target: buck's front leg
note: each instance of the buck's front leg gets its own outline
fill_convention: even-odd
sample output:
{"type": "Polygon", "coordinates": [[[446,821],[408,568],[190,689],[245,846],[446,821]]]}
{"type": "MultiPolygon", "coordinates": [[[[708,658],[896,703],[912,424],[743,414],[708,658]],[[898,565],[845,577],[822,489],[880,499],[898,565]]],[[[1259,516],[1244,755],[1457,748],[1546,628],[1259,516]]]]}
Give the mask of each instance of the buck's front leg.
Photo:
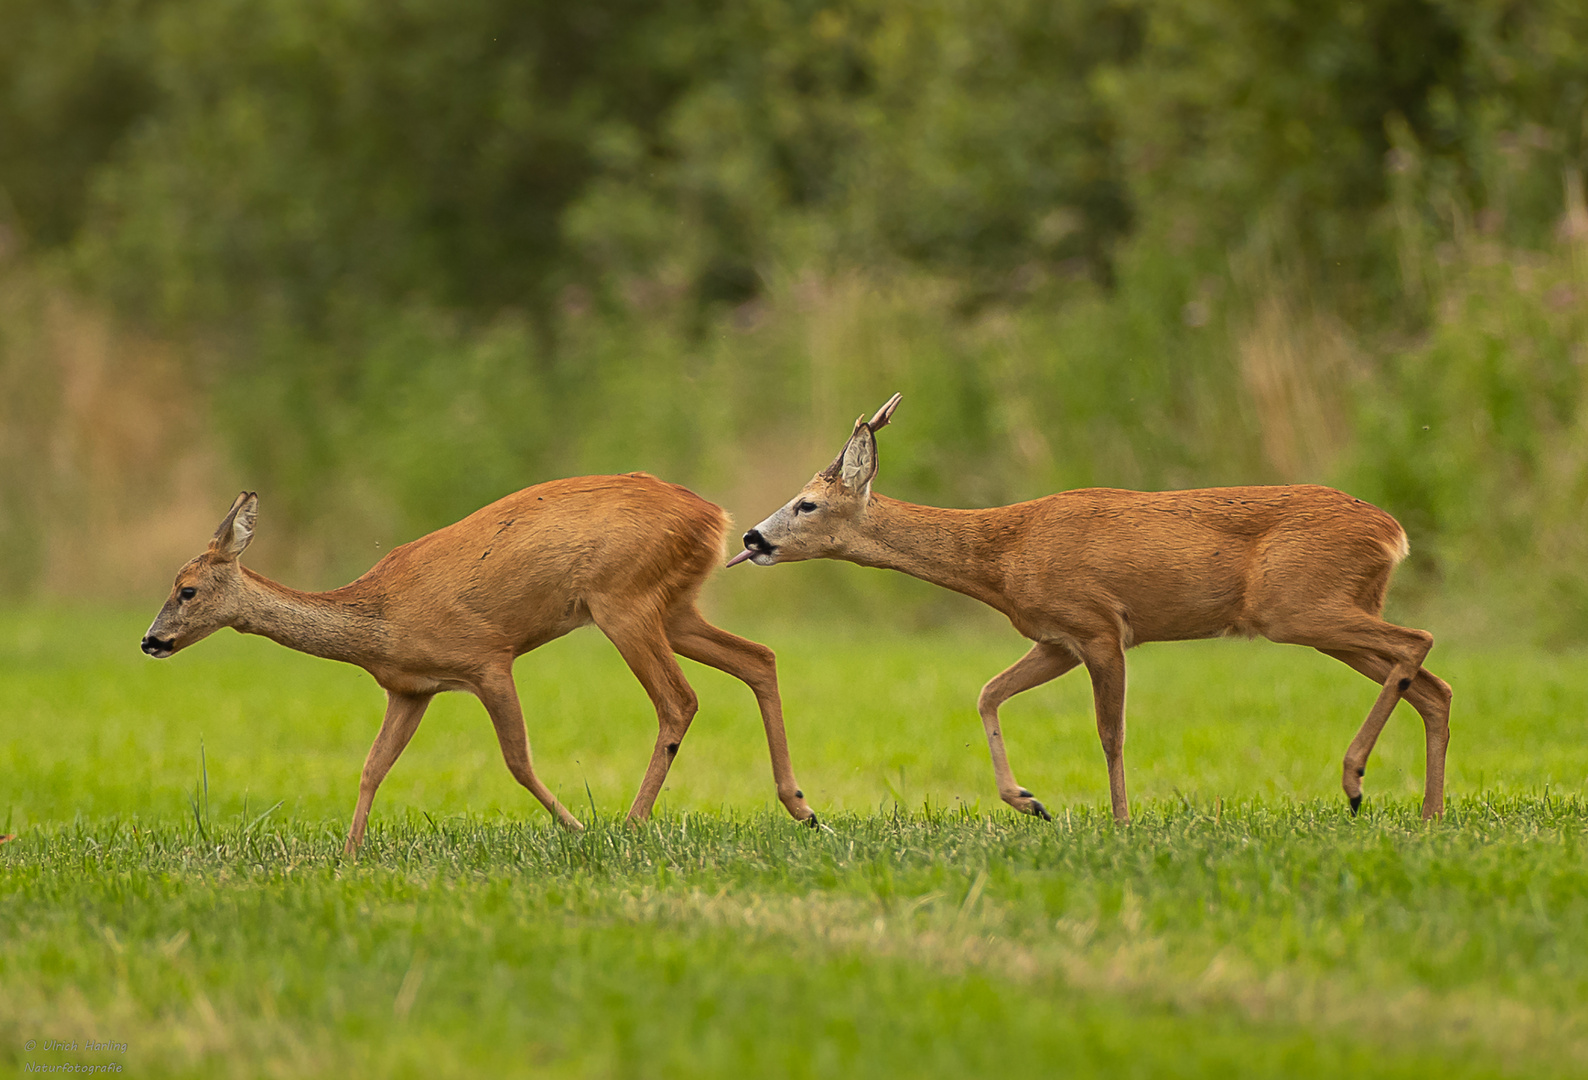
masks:
{"type": "Polygon", "coordinates": [[[985,685],[978,699],[978,711],[984,725],[1000,797],[1018,811],[1051,820],[1049,812],[1029,791],[1016,782],[1007,758],[998,712],[1000,706],[1011,697],[1045,683],[1071,670],[1080,662],[1067,648],[1038,642],[1025,656],[985,685]]]}
{"type": "Polygon", "coordinates": [[[1125,734],[1124,702],[1125,696],[1125,660],[1122,646],[1117,641],[1099,643],[1087,649],[1084,660],[1093,685],[1097,728],[1107,764],[1112,811],[1116,821],[1123,823],[1129,820],[1123,757],[1125,734]]]}

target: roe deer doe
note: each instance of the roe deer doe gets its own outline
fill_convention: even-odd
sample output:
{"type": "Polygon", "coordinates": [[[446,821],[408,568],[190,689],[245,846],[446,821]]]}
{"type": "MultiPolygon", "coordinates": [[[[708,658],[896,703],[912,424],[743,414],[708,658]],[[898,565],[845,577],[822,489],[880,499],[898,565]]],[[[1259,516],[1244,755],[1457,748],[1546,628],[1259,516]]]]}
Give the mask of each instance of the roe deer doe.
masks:
{"type": "Polygon", "coordinates": [[[749,559],[762,566],[815,558],[841,559],[864,566],[894,569],[979,599],[1005,614],[1020,633],[1035,643],[1026,656],[985,685],[978,700],[1001,798],[1018,811],[1049,818],[1046,808],[1013,778],[999,729],[999,705],[1084,663],[1092,682],[1097,725],[1107,764],[1113,814],[1128,821],[1124,766],[1125,650],[1138,643],[1238,634],[1312,646],[1382,685],[1382,691],[1344,757],[1343,786],[1354,814],[1360,807],[1366,761],[1391,711],[1404,695],[1425,724],[1426,766],[1423,817],[1441,815],[1451,688],[1421,666],[1434,641],[1428,632],[1387,623],[1380,616],[1391,572],[1409,551],[1404,530],[1389,514],[1361,500],[1322,486],[1256,486],[1148,493],[1107,489],[1071,490],[1017,505],[977,510],[943,509],[897,501],[870,491],[878,466],[875,433],[888,423],[901,397],[897,393],[869,420],[859,419],[839,456],[784,506],[743,536],[745,548],[729,565],[749,559]]]}
{"type": "Polygon", "coordinates": [[[361,843],[376,790],[415,732],[433,695],[461,689],[477,696],[489,713],[509,770],[565,827],[583,828],[534,773],[512,670],[513,659],[592,621],[612,640],[654,704],[660,731],[629,820],[648,817],[697,707],[697,699],[672,653],[722,670],[749,685],[761,710],[779,799],[794,818],[816,825],[790,766],[772,650],[712,626],[695,607],[698,591],[721,557],[728,519],[720,508],[682,487],[636,473],[557,480],[524,489],[428,535],[394,549],[355,582],[328,592],[300,592],[272,581],[238,564],[254,533],[258,498],[251,492],[240,493],[205,551],[180,568],[170,595],[141,643],[144,653],[166,658],[224,626],[264,636],[293,649],[365,668],[389,695],[384,720],[366,761],[344,853],[353,854],[361,843]]]}

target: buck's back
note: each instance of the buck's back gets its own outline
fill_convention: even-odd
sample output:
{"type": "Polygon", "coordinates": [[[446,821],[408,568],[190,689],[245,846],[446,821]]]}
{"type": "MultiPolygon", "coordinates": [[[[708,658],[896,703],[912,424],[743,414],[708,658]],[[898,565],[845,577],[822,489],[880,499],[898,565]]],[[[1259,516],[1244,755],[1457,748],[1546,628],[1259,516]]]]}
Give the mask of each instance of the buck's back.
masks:
{"type": "Polygon", "coordinates": [[[1091,605],[1125,619],[1132,641],[1167,640],[1262,632],[1262,612],[1285,603],[1287,590],[1297,604],[1315,604],[1336,592],[1361,606],[1381,602],[1389,572],[1405,553],[1405,534],[1391,516],[1366,502],[1325,486],[1299,485],[1218,488],[1163,492],[1086,489],[1064,492],[1021,506],[1030,521],[1024,548],[1009,566],[1019,593],[1042,605],[1091,605]]]}

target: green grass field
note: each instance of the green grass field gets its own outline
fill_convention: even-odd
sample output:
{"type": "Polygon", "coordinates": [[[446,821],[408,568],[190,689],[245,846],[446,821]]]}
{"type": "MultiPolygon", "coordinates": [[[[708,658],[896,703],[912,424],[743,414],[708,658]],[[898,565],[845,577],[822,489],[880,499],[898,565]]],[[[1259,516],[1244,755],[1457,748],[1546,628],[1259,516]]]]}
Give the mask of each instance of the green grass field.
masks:
{"type": "Polygon", "coordinates": [[[1588,655],[1436,651],[1430,664],[1456,688],[1446,820],[1420,823],[1422,725],[1407,707],[1394,716],[1368,770],[1365,814],[1353,821],[1338,790],[1339,758],[1375,695],[1371,683],[1305,650],[1242,641],[1153,646],[1132,652],[1127,764],[1136,822],[1112,825],[1085,677],[1079,672],[1006,705],[1004,726],[1017,776],[1056,812],[1052,825],[1012,815],[998,804],[974,703],[979,685],[1023,652],[1015,634],[766,628],[754,634],[778,650],[796,773],[831,832],[798,827],[778,810],[750,692],[720,674],[685,664],[703,704],[650,826],[620,824],[654,740],[654,714],[607,642],[586,630],[522,659],[517,671],[539,772],[591,829],[566,834],[507,776],[481,706],[459,695],[438,701],[377,799],[368,847],[357,863],[337,857],[383,698],[364,673],[225,632],[166,663],[146,660],[135,647],[148,616],[26,611],[0,620],[0,831],[18,835],[0,848],[0,1062],[11,1068],[118,1062],[132,1076],[968,1076],[984,1074],[1106,1076],[1572,1076],[1588,1071],[1588,655]]]}

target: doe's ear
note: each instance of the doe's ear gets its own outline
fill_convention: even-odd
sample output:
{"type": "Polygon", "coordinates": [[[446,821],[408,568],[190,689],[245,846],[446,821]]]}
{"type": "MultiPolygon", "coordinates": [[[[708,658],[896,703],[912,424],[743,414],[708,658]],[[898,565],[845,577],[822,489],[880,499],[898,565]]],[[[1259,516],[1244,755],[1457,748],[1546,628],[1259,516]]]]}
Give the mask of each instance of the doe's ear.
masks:
{"type": "Polygon", "coordinates": [[[215,533],[210,547],[225,560],[236,560],[251,542],[257,517],[257,493],[244,491],[236,499],[215,533]]]}

